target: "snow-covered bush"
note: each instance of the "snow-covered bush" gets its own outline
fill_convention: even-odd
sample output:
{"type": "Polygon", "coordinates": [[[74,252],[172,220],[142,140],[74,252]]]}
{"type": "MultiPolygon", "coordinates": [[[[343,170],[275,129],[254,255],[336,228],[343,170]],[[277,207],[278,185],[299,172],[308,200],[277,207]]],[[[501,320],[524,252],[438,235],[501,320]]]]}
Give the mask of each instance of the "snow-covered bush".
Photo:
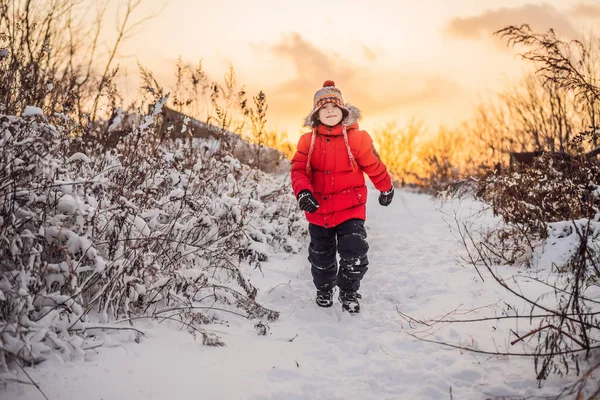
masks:
{"type": "Polygon", "coordinates": [[[0,322],[0,373],[8,371],[10,362],[38,363],[57,350],[66,357],[82,353],[89,330],[117,325],[126,330],[138,318],[176,319],[203,335],[203,343],[217,345],[223,342],[196,326],[220,319],[229,313],[270,320],[278,319],[278,313],[255,302],[257,291],[244,276],[244,266],[259,268],[273,251],[296,252],[306,228],[285,178],[268,175],[244,165],[226,153],[212,151],[208,145],[192,149],[179,142],[159,147],[152,133],[152,111],[112,152],[97,152],[67,134],[68,128],[48,124],[43,116],[0,116],[0,322]]]}
{"type": "MultiPolygon", "coordinates": [[[[519,332],[515,343],[533,338],[538,341],[531,349],[539,380],[545,379],[551,373],[565,374],[571,371],[580,372],[580,362],[590,356],[600,340],[600,309],[596,306],[600,288],[600,246],[600,220],[598,183],[600,179],[600,166],[590,158],[547,153],[540,156],[531,165],[509,170],[498,170],[486,176],[457,184],[445,194],[460,197],[469,195],[487,205],[500,220],[499,224],[482,231],[477,230],[472,222],[459,221],[458,229],[467,250],[466,260],[477,268],[485,268],[499,284],[509,292],[525,301],[530,309],[530,320],[534,326],[529,332],[519,332]],[[502,278],[494,267],[504,265],[535,267],[531,275],[548,289],[546,294],[522,292],[518,276],[509,281],[502,278]]],[[[524,280],[533,279],[526,274],[524,280]]],[[[518,321],[519,315],[513,317],[518,321]]]]}
{"type": "MultiPolygon", "coordinates": [[[[535,123],[543,124],[543,129],[532,129],[538,150],[551,149],[560,151],[542,154],[529,165],[515,169],[503,169],[499,166],[484,175],[456,183],[439,196],[463,197],[471,196],[487,205],[500,220],[499,225],[481,229],[472,221],[457,220],[458,232],[465,245],[467,262],[477,269],[484,268],[493,279],[506,290],[507,296],[525,304],[528,311],[507,303],[504,318],[515,320],[514,340],[510,344],[521,343],[533,360],[540,383],[550,375],[574,373],[582,376],[558,398],[570,395],[583,399],[585,389],[590,388],[594,399],[598,394],[598,382],[593,379],[600,369],[600,364],[588,362],[598,356],[600,337],[600,310],[598,306],[600,269],[600,201],[599,197],[600,169],[597,158],[600,129],[596,118],[600,100],[595,53],[579,41],[562,42],[552,30],[544,34],[535,33],[528,25],[507,27],[495,33],[508,40],[508,45],[526,49],[521,57],[534,63],[542,84],[554,90],[562,90],[578,104],[577,115],[570,115],[563,108],[556,114],[554,102],[550,113],[535,111],[535,123]],[[508,264],[520,267],[535,267],[507,277],[497,269],[508,264]],[[576,126],[567,119],[580,118],[589,128],[575,135],[565,126],[576,126]],[[525,291],[521,284],[537,282],[543,291],[525,291]],[[557,120],[549,121],[549,115],[560,115],[557,120]],[[527,320],[526,332],[519,327],[527,320]]],[[[522,141],[523,130],[501,123],[499,127],[522,141]]]]}
{"type": "Polygon", "coordinates": [[[599,209],[600,199],[598,190],[600,181],[600,166],[593,160],[583,156],[575,156],[559,153],[544,153],[533,159],[532,165],[524,165],[509,169],[490,171],[485,175],[475,179],[463,180],[453,185],[440,195],[458,197],[469,195],[482,202],[489,205],[493,214],[500,217],[504,224],[485,235],[485,240],[488,245],[482,250],[486,257],[495,264],[501,263],[508,264],[529,263],[533,251],[548,235],[548,223],[594,218],[599,209]]]}
{"type": "Polygon", "coordinates": [[[561,153],[543,153],[534,159],[531,166],[525,165],[520,168],[496,174],[491,174],[485,179],[478,182],[476,190],[477,196],[483,201],[491,205],[494,213],[499,215],[507,222],[522,225],[526,231],[544,236],[546,235],[546,223],[584,218],[593,218],[600,203],[597,194],[598,183],[600,183],[600,166],[594,161],[583,156],[573,156],[561,153]]]}

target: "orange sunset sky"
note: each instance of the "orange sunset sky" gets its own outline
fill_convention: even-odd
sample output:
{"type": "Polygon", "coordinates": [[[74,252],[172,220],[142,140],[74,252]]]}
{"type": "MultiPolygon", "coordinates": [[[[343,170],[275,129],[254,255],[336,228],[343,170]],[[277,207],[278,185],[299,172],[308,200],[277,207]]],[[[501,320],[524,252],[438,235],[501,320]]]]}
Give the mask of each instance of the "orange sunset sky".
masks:
{"type": "MultiPolygon", "coordinates": [[[[151,69],[166,88],[172,83],[177,56],[195,66],[201,58],[211,78],[220,80],[230,64],[234,66],[239,80],[252,96],[262,89],[266,93],[269,105],[267,129],[286,131],[293,142],[302,131],[302,120],[310,110],[314,93],[326,79],[333,79],[347,101],[359,107],[363,114],[362,129],[375,130],[394,120],[403,126],[414,115],[435,130],[439,124],[455,125],[470,115],[479,96],[487,97],[489,93],[516,79],[528,65],[490,33],[510,24],[529,23],[536,31],[544,32],[551,27],[565,39],[581,38],[583,34],[589,34],[600,21],[600,1],[438,0],[372,0],[368,1],[338,0],[260,0],[255,1],[145,0],[136,14],[138,18],[160,10],[158,16],[144,23],[122,48],[119,63],[126,68],[130,81],[137,79],[137,62],[151,69]]],[[[134,89],[129,89],[126,95],[135,97],[134,89]]]]}

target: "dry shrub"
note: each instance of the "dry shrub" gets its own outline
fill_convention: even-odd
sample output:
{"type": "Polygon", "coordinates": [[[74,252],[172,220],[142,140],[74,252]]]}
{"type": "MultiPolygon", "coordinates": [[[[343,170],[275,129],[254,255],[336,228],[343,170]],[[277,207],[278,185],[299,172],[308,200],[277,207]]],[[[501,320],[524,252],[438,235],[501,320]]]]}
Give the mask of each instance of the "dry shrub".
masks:
{"type": "Polygon", "coordinates": [[[473,189],[476,198],[490,205],[495,215],[499,215],[506,223],[522,226],[525,231],[545,239],[547,223],[585,218],[593,218],[597,211],[598,203],[596,182],[600,180],[600,167],[595,161],[582,156],[572,156],[562,153],[544,153],[535,158],[532,165],[522,165],[515,169],[493,174],[475,181],[473,189]]]}
{"type": "Polygon", "coordinates": [[[378,151],[382,160],[388,168],[395,182],[401,185],[415,188],[419,191],[434,193],[444,189],[451,183],[465,175],[470,167],[466,153],[468,144],[459,130],[451,130],[441,126],[436,134],[429,134],[422,123],[412,120],[407,127],[401,129],[392,123],[380,131],[376,131],[374,135],[378,151]]]}

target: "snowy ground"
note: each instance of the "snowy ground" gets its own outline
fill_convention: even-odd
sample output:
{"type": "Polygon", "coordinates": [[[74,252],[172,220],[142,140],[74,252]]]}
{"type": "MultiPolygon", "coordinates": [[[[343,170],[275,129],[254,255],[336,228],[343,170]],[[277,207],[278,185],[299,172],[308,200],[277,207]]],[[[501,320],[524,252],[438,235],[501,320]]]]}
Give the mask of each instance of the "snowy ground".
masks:
{"type": "MultiPolygon", "coordinates": [[[[524,397],[557,394],[566,382],[553,378],[538,390],[531,358],[495,357],[463,351],[419,340],[413,336],[487,350],[507,350],[508,329],[513,327],[492,324],[445,324],[428,322],[449,314],[456,318],[478,317],[500,313],[504,293],[489,278],[482,282],[474,270],[459,265],[456,252],[462,248],[450,231],[445,220],[451,221],[428,196],[399,191],[388,209],[378,205],[375,191],[370,194],[367,226],[370,245],[370,268],[362,284],[362,313],[354,316],[343,313],[338,302],[330,309],[319,309],[313,301],[314,291],[305,253],[275,256],[263,267],[264,277],[258,270],[250,271],[252,283],[260,289],[259,302],[282,313],[280,320],[268,323],[268,334],[260,337],[253,326],[259,321],[248,321],[232,316],[228,324],[210,327],[226,342],[226,347],[207,347],[188,333],[166,323],[138,326],[148,334],[139,344],[113,334],[113,346],[91,350],[86,360],[65,363],[59,360],[51,360],[26,371],[50,400],[113,399],[254,399],[258,400],[303,399],[478,399],[514,396],[524,397]]],[[[36,387],[12,384],[0,391],[0,399],[44,399],[36,387]]],[[[29,380],[23,371],[19,379],[29,380]]]]}

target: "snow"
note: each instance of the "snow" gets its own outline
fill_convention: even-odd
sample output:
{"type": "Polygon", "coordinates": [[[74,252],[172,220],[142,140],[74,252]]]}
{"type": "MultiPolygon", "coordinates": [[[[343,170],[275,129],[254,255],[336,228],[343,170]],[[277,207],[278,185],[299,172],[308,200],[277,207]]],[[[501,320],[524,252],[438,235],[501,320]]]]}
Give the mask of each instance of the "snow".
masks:
{"type": "MultiPolygon", "coordinates": [[[[532,358],[478,354],[425,341],[440,341],[472,349],[521,352],[525,343],[510,346],[510,330],[516,327],[496,321],[478,324],[435,322],[441,319],[462,319],[503,314],[503,301],[514,302],[488,275],[483,282],[474,269],[459,265],[461,246],[446,222],[456,209],[478,207],[473,203],[451,203],[441,207],[427,196],[398,190],[390,207],[379,207],[376,191],[370,188],[367,226],[370,265],[361,288],[362,313],[354,316],[342,312],[338,303],[328,310],[314,304],[314,290],[307,260],[306,242],[298,254],[274,253],[261,269],[247,268],[246,276],[259,290],[257,302],[282,313],[277,321],[250,321],[234,315],[224,324],[205,325],[204,329],[218,334],[225,343],[224,347],[209,347],[172,321],[153,322],[143,319],[134,326],[146,333],[137,344],[131,331],[117,331],[97,338],[104,346],[89,350],[83,359],[65,362],[57,356],[26,371],[49,399],[212,399],[294,400],[315,399],[479,399],[497,396],[541,396],[558,394],[568,381],[554,376],[538,389],[532,358]],[[260,322],[265,328],[254,329],[260,322]]],[[[9,383],[0,393],[2,399],[44,399],[34,386],[9,383]]],[[[18,371],[20,381],[30,380],[26,374],[18,371]]],[[[527,331],[526,322],[521,322],[520,329],[527,331]]]]}
{"type": "Polygon", "coordinates": [[[69,162],[80,161],[86,163],[90,163],[91,161],[89,157],[83,153],[79,152],[75,152],[77,153],[72,154],[68,159],[69,162]]]}
{"type": "Polygon", "coordinates": [[[108,131],[110,132],[117,128],[120,123],[121,123],[122,117],[122,109],[118,107],[115,111],[112,121],[108,127],[108,131]]]}
{"type": "Polygon", "coordinates": [[[167,93],[167,95],[158,100],[154,105],[153,108],[151,115],[144,116],[143,120],[138,128],[143,131],[147,129],[154,121],[154,117],[158,115],[161,112],[164,105],[170,96],[167,93]]]}
{"type": "Polygon", "coordinates": [[[43,112],[41,108],[33,106],[26,106],[22,114],[23,117],[36,116],[43,116],[43,112]]]}

